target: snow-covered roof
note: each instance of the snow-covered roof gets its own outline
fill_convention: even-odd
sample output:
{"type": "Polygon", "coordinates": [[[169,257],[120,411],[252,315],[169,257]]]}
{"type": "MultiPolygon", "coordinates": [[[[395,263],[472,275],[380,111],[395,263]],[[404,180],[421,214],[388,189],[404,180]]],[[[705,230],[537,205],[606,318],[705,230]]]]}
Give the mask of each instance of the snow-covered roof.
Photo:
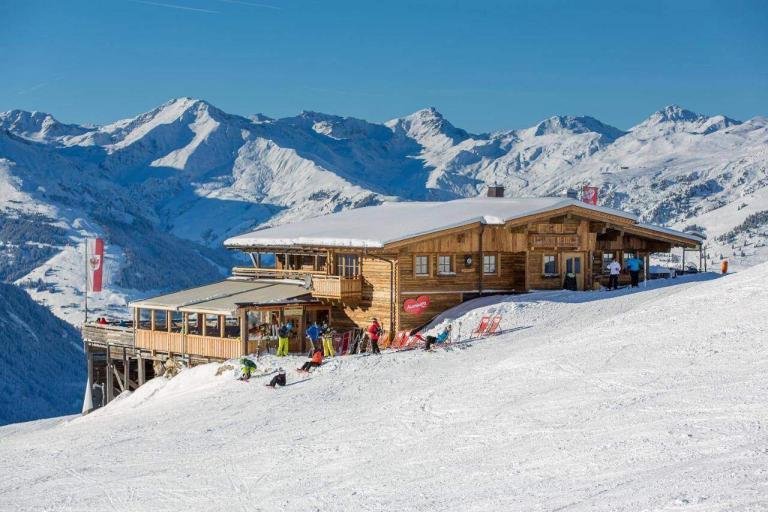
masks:
{"type": "MultiPolygon", "coordinates": [[[[519,198],[495,198],[480,197],[440,202],[396,202],[350,210],[256,231],[229,238],[223,243],[230,248],[292,246],[297,245],[366,248],[380,248],[394,242],[477,222],[488,225],[499,224],[544,212],[572,206],[626,218],[637,223],[637,216],[616,209],[591,205],[574,199],[561,197],[519,198]]],[[[645,228],[684,237],[698,243],[698,238],[672,230],[644,224],[645,228]]]]}
{"type": "Polygon", "coordinates": [[[257,305],[280,304],[311,301],[308,289],[297,281],[287,280],[252,280],[228,279],[223,281],[142,300],[131,302],[128,306],[135,307],[176,311],[231,315],[236,311],[239,304],[250,304],[257,305]]]}

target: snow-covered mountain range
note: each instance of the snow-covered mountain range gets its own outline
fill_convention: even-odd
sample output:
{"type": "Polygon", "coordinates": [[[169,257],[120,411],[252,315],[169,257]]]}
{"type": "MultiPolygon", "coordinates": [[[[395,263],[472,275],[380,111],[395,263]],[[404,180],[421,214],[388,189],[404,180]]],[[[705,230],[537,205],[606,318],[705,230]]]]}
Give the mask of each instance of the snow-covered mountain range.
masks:
{"type": "Polygon", "coordinates": [[[0,376],[0,425],[79,412],[82,406],[83,392],[85,385],[85,360],[80,333],[69,324],[56,317],[46,308],[34,302],[24,290],[10,284],[0,283],[0,376]]]}
{"type": "Polygon", "coordinates": [[[626,132],[589,117],[557,116],[529,128],[475,135],[454,126],[432,107],[382,124],[313,112],[276,120],[261,114],[246,117],[229,114],[202,100],[181,97],[139,116],[104,126],[81,126],[61,123],[48,114],[15,110],[0,114],[0,278],[26,286],[33,297],[73,324],[82,319],[83,238],[100,234],[108,241],[107,267],[111,275],[108,291],[93,301],[102,312],[117,315],[127,299],[160,290],[184,287],[215,278],[225,272],[235,256],[221,249],[221,240],[249,229],[392,200],[438,200],[478,195],[491,183],[505,184],[508,195],[552,195],[567,187],[598,186],[601,203],[635,212],[648,221],[683,228],[695,225],[709,236],[710,258],[728,257],[739,267],[768,259],[768,119],[758,117],[742,122],[720,115],[708,117],[672,105],[654,114],[626,132]]]}

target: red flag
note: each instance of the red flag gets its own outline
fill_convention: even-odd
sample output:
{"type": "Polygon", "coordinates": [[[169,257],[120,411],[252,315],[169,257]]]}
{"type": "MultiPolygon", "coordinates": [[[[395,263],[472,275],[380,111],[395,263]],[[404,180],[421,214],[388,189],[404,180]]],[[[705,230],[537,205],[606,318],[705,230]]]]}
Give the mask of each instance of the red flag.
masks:
{"type": "Polygon", "coordinates": [[[582,201],[589,204],[597,205],[598,193],[598,187],[584,186],[582,194],[582,201]]]}
{"type": "Polygon", "coordinates": [[[104,244],[101,238],[87,239],[87,283],[89,292],[102,292],[104,257],[104,244]]]}

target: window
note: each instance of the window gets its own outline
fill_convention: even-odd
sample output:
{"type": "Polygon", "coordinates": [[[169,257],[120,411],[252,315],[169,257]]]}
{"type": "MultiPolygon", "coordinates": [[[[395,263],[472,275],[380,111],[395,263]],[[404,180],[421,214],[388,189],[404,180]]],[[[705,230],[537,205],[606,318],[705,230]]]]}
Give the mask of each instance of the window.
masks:
{"type": "Polygon", "coordinates": [[[634,251],[630,251],[628,252],[624,252],[623,255],[623,261],[625,262],[629,259],[634,258],[636,257],[636,253],[634,251]]]}
{"type": "Polygon", "coordinates": [[[497,262],[496,255],[483,255],[483,274],[497,274],[497,262]]]}
{"type": "Polygon", "coordinates": [[[544,255],[543,260],[543,273],[546,275],[555,275],[558,273],[557,268],[557,255],[544,255]]]}
{"type": "Polygon", "coordinates": [[[576,274],[581,274],[581,257],[575,256],[566,258],[566,273],[569,274],[573,273],[576,274]]]}
{"type": "Polygon", "coordinates": [[[453,270],[453,256],[439,255],[438,258],[438,274],[446,275],[450,275],[454,273],[453,270]]]}
{"type": "Polygon", "coordinates": [[[359,259],[357,255],[346,255],[342,254],[337,256],[337,272],[339,276],[346,277],[357,277],[359,274],[359,259]]]}
{"type": "Polygon", "coordinates": [[[240,317],[226,316],[225,319],[225,338],[240,338],[240,317]]]}
{"type": "Polygon", "coordinates": [[[429,256],[415,256],[414,261],[414,274],[417,276],[429,276],[429,256]]]}
{"type": "Polygon", "coordinates": [[[211,314],[204,314],[205,331],[203,335],[213,337],[220,337],[220,331],[219,316],[211,314]]]}
{"type": "Polygon", "coordinates": [[[139,322],[138,329],[151,330],[151,310],[146,309],[142,307],[139,311],[139,322]]]}
{"type": "Polygon", "coordinates": [[[202,335],[202,323],[201,319],[202,315],[198,313],[188,313],[187,333],[193,335],[202,335]]]}
{"type": "Polygon", "coordinates": [[[153,310],[155,325],[153,330],[160,331],[167,331],[167,312],[163,310],[153,310]]]}
{"type": "Polygon", "coordinates": [[[170,311],[171,319],[170,331],[174,333],[181,333],[183,326],[183,313],[179,311],[170,311]]]}

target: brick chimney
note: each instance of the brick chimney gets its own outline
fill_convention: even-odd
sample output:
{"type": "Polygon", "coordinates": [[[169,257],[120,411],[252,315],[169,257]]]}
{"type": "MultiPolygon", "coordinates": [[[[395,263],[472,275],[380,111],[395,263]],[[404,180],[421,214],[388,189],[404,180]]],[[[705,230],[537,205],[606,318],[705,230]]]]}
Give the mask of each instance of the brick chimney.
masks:
{"type": "Polygon", "coordinates": [[[492,198],[503,198],[505,191],[504,186],[495,184],[488,187],[487,192],[487,197],[492,198]]]}

